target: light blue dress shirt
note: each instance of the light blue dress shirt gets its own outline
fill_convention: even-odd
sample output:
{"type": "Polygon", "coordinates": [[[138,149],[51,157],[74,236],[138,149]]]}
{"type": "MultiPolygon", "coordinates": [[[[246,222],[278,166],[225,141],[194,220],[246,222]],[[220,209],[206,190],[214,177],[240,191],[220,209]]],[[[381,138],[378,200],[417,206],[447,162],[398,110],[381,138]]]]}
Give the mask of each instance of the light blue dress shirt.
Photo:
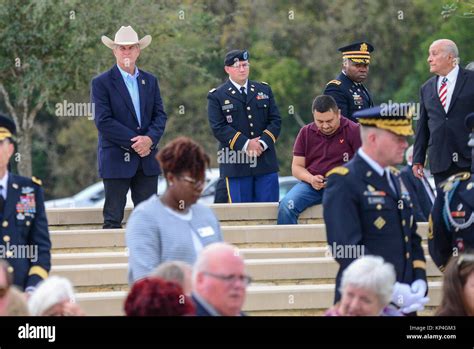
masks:
{"type": "Polygon", "coordinates": [[[135,73],[132,75],[127,72],[123,70],[117,65],[118,68],[122,76],[128,91],[131,97],[132,101],[138,120],[139,125],[141,126],[140,100],[138,82],[139,71],[137,67],[135,69],[135,73]]]}

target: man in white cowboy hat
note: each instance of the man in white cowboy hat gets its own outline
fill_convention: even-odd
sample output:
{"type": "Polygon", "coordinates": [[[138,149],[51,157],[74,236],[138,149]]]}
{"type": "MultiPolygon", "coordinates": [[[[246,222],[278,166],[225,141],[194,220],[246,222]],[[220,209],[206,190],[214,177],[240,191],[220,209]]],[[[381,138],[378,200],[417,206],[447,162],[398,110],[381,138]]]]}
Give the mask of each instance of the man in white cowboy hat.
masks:
{"type": "Polygon", "coordinates": [[[92,79],[91,98],[94,108],[94,119],[99,132],[98,149],[99,176],[103,179],[105,189],[104,220],[103,229],[121,228],[127,192],[131,189],[132,199],[135,206],[157,192],[158,176],[160,172],[159,164],[155,159],[158,144],[163,134],[167,118],[163,105],[157,78],[151,74],[136,67],[136,62],[142,50],[150,44],[152,38],[148,34],[140,40],[131,26],[122,26],[116,34],[114,40],[102,35],[102,42],[113,51],[117,63],[109,70],[92,79]]]}

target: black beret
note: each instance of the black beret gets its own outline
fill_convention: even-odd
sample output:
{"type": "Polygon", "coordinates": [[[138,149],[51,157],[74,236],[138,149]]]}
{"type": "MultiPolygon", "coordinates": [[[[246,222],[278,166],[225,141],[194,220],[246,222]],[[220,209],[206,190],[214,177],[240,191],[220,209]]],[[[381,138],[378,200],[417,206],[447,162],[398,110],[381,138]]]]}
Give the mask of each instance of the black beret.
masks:
{"type": "Polygon", "coordinates": [[[224,63],[226,66],[230,66],[234,64],[235,62],[240,61],[245,61],[249,59],[249,54],[247,50],[232,50],[227,53],[225,57],[224,63]]]}

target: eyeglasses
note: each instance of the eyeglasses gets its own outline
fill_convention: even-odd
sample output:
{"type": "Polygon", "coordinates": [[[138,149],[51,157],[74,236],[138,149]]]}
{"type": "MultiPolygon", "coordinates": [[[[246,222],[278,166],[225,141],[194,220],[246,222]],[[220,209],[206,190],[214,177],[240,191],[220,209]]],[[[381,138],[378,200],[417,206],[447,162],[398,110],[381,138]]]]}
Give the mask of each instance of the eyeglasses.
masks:
{"type": "Polygon", "coordinates": [[[178,178],[183,180],[191,184],[196,187],[200,187],[204,185],[204,181],[198,181],[190,177],[186,176],[179,176],[178,178]]]}
{"type": "Polygon", "coordinates": [[[0,286],[0,299],[4,297],[6,297],[4,296],[8,293],[9,287],[7,286],[0,286]]]}
{"type": "Polygon", "coordinates": [[[204,272],[204,274],[221,280],[230,283],[234,283],[238,280],[242,282],[246,285],[248,285],[252,282],[252,278],[250,276],[246,275],[237,275],[233,274],[227,275],[216,274],[208,272],[204,272]]]}
{"type": "Polygon", "coordinates": [[[249,68],[250,67],[250,63],[244,63],[240,64],[237,62],[230,66],[233,68],[238,69],[243,68],[245,70],[249,68]]]}

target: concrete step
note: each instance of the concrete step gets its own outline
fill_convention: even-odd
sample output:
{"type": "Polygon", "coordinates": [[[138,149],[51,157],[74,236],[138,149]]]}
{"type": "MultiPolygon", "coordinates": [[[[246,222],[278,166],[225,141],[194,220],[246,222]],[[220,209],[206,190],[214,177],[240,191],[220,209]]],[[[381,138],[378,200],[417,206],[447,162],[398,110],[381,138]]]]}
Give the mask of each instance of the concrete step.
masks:
{"type": "MultiPolygon", "coordinates": [[[[223,226],[222,229],[224,240],[242,248],[267,247],[316,247],[319,243],[320,247],[326,244],[326,233],[324,224],[303,224],[301,225],[254,225],[232,226],[223,226]]],[[[63,230],[51,231],[51,237],[53,249],[58,250],[62,249],[99,248],[109,247],[113,248],[125,246],[124,229],[113,229],[109,230],[99,229],[89,229],[87,230],[63,230]]],[[[426,222],[418,224],[418,233],[426,240],[428,226],[426,222]]]]}
{"type": "MultiPolygon", "coordinates": [[[[321,279],[326,280],[334,280],[338,269],[338,265],[332,258],[320,257],[314,258],[295,258],[273,259],[249,259],[245,260],[246,268],[250,276],[258,283],[268,283],[291,282],[298,283],[304,280],[310,280],[316,282],[321,279]]],[[[113,285],[127,285],[127,277],[128,263],[109,263],[107,264],[60,265],[52,266],[51,274],[66,277],[77,287],[107,287],[113,285]]],[[[441,274],[433,263],[431,259],[427,256],[427,274],[431,277],[440,277],[441,274]]]]}
{"type": "MultiPolygon", "coordinates": [[[[240,204],[214,204],[210,206],[214,211],[222,225],[264,224],[275,224],[277,216],[278,207],[278,203],[244,203],[240,204]]],[[[51,208],[47,210],[48,222],[52,230],[57,229],[67,229],[66,227],[72,227],[76,225],[82,227],[93,226],[98,227],[103,223],[102,208],[69,208],[65,209],[57,208],[51,208]]],[[[300,224],[313,223],[322,223],[322,206],[318,205],[309,208],[302,213],[300,220],[300,224]]],[[[131,212],[131,208],[125,208],[124,222],[125,224],[131,212]]]]}
{"type": "MultiPolygon", "coordinates": [[[[325,257],[329,256],[327,247],[322,246],[320,247],[309,247],[287,248],[243,248],[239,250],[244,259],[271,259],[294,258],[308,258],[325,257]]],[[[52,265],[69,265],[92,264],[121,263],[128,263],[128,255],[124,248],[120,251],[112,252],[90,252],[54,253],[52,255],[52,265]]],[[[424,251],[427,256],[429,256],[427,244],[423,244],[424,251]]]]}
{"type": "MultiPolygon", "coordinates": [[[[296,315],[316,313],[321,314],[332,305],[334,294],[334,284],[321,284],[319,285],[291,285],[269,286],[249,286],[247,293],[247,298],[243,309],[251,315],[257,315],[261,314],[270,315],[274,314],[281,315],[296,315]]],[[[93,316],[116,315],[123,315],[123,304],[127,294],[127,291],[112,291],[114,292],[77,293],[77,301],[87,315],[93,316]]],[[[441,298],[441,282],[429,282],[429,291],[430,301],[427,306],[435,307],[439,305],[441,298]]]]}

